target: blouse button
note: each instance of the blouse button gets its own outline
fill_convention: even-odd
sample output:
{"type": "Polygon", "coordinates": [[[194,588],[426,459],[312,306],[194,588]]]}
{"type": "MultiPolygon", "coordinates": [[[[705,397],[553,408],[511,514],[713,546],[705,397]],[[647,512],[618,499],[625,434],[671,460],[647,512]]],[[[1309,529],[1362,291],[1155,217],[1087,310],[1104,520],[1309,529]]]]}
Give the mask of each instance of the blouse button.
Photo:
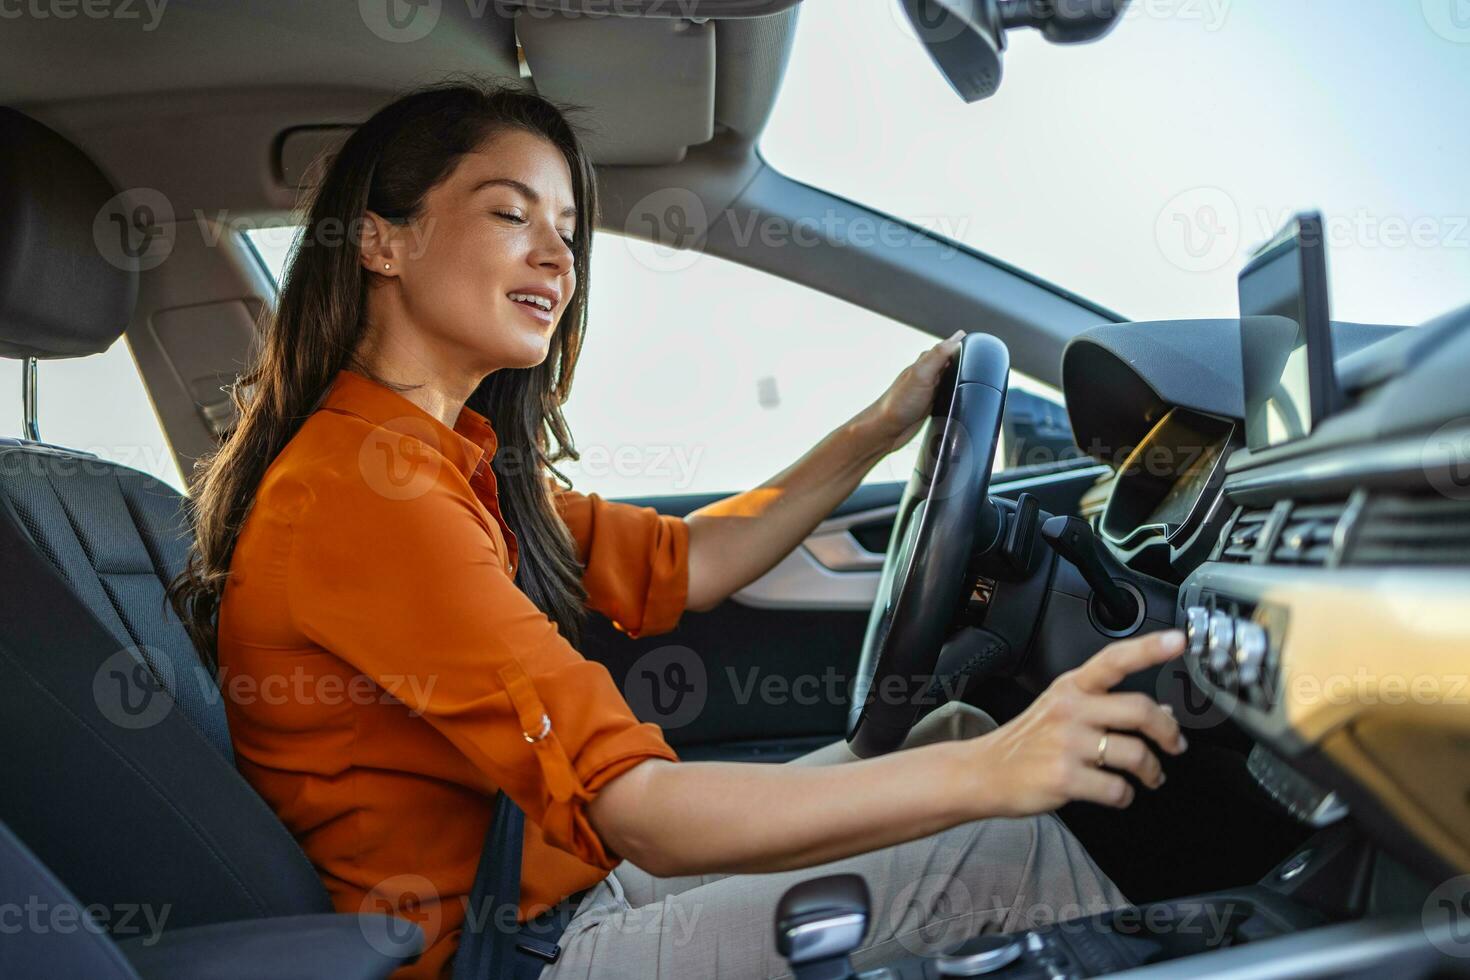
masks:
{"type": "Polygon", "coordinates": [[[541,727],[539,733],[534,736],[523,731],[523,736],[528,743],[535,743],[545,738],[551,732],[551,722],[548,714],[543,713],[541,721],[541,727]]]}

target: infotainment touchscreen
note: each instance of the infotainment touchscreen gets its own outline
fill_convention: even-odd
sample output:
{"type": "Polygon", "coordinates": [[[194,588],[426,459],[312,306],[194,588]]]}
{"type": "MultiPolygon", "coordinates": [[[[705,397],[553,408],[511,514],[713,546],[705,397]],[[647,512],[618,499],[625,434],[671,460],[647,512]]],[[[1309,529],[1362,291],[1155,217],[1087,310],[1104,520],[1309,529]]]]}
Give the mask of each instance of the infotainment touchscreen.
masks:
{"type": "Polygon", "coordinates": [[[1320,214],[1301,214],[1279,235],[1257,252],[1239,278],[1239,289],[1247,448],[1256,450],[1305,436],[1338,405],[1328,307],[1326,258],[1320,214]]]}

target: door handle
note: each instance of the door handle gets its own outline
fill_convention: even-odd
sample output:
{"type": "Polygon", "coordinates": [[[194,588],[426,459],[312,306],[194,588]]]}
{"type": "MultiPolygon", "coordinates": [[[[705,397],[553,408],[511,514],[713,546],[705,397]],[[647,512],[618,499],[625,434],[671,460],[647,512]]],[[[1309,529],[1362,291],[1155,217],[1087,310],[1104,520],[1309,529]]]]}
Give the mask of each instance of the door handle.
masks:
{"type": "Polygon", "coordinates": [[[846,527],[838,530],[814,533],[804,541],[804,546],[823,567],[835,572],[855,572],[881,570],[886,557],[883,553],[871,551],[862,545],[846,527]]]}

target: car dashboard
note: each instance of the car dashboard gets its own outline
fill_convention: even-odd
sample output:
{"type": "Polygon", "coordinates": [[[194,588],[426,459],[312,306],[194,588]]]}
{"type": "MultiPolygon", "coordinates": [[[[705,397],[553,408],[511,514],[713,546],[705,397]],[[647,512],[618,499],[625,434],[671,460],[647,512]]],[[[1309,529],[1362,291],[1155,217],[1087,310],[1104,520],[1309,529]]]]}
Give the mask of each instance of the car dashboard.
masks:
{"type": "Polygon", "coordinates": [[[1074,339],[1063,360],[1064,387],[1079,446],[1116,470],[1096,529],[1113,557],[1137,573],[1178,586],[1176,621],[1189,635],[1183,668],[1197,708],[1188,723],[1237,725],[1253,742],[1248,770],[1271,796],[1305,823],[1323,826],[1349,815],[1380,845],[1427,876],[1470,872],[1470,602],[1470,388],[1462,379],[1470,358],[1469,307],[1414,329],[1334,323],[1338,375],[1350,403],[1304,438],[1254,453],[1243,448],[1239,321],[1223,320],[1109,324],[1074,339]]]}

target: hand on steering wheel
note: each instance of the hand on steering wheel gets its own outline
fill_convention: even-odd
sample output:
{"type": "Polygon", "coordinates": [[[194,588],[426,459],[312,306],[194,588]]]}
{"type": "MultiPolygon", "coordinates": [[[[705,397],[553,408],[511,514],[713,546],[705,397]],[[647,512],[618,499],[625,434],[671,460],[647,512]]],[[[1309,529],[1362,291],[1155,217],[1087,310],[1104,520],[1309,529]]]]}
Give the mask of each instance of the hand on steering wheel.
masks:
{"type": "Polygon", "coordinates": [[[1010,359],[1004,343],[984,333],[966,334],[934,387],[933,404],[921,442],[920,460],[912,472],[898,506],[875,601],[864,638],[849,711],[847,738],[851,751],[863,758],[898,749],[914,722],[925,691],[931,683],[940,649],[958,610],[973,584],[966,572],[973,554],[993,541],[998,530],[988,492],[991,467],[1005,405],[1010,359]]]}
{"type": "Polygon", "coordinates": [[[1131,773],[1144,787],[1157,788],[1165,780],[1158,757],[1140,735],[1173,756],[1183,752],[1188,745],[1173,714],[1143,693],[1109,693],[1128,675],[1168,661],[1183,651],[1184,635],[1172,629],[1112,643],[1077,668],[1058,677],[1023,713],[993,732],[970,740],[977,755],[972,771],[979,784],[975,791],[992,801],[986,812],[1008,816],[1024,816],[1051,811],[1071,801],[1088,801],[1118,808],[1127,807],[1134,799],[1134,788],[1120,773],[1131,773]]]}

